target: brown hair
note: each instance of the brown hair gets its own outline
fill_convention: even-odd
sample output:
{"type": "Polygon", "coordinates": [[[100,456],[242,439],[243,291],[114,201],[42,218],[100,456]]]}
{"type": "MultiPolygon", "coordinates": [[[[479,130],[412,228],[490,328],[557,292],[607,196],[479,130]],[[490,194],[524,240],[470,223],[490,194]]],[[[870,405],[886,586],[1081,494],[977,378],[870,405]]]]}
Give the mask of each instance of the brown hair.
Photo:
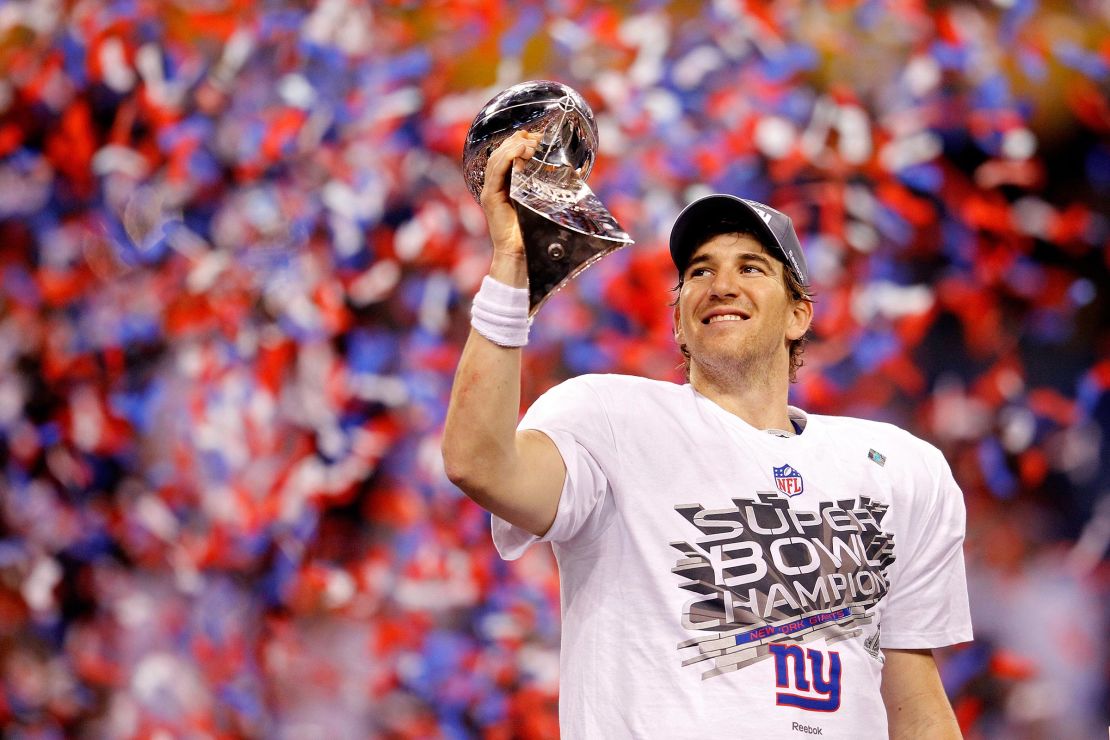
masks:
{"type": "MultiPolygon", "coordinates": [[[[777,247],[768,247],[761,237],[736,224],[719,222],[715,228],[706,229],[704,233],[699,233],[697,245],[700,246],[719,234],[734,234],[740,237],[748,237],[762,244],[771,254],[778,256],[779,252],[777,247]]],[[[795,301],[814,302],[814,296],[809,287],[803,284],[789,264],[784,262],[783,280],[786,293],[795,301]]],[[[805,346],[810,336],[810,331],[808,330],[803,336],[789,343],[789,381],[793,383],[797,382],[797,370],[804,365],[803,355],[805,346]]],[[[687,379],[689,378],[689,367],[690,353],[684,343],[678,347],[684,358],[684,368],[687,379]]],[[[684,270],[680,270],[677,284],[672,290],[677,294],[684,285],[684,270]]],[[[670,305],[675,306],[678,302],[678,295],[670,305]]]]}

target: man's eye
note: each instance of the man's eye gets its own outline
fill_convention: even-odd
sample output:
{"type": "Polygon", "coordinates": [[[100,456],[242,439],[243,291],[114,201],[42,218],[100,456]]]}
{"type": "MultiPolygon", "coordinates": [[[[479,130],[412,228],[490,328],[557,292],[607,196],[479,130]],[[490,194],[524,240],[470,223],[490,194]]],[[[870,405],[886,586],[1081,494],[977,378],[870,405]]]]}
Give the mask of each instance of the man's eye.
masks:
{"type": "Polygon", "coordinates": [[[761,266],[752,264],[753,265],[745,265],[741,270],[746,273],[762,274],[765,272],[761,266]]]}
{"type": "Polygon", "coordinates": [[[704,275],[709,274],[709,268],[700,267],[698,268],[694,268],[690,273],[690,277],[699,277],[704,275]]]}

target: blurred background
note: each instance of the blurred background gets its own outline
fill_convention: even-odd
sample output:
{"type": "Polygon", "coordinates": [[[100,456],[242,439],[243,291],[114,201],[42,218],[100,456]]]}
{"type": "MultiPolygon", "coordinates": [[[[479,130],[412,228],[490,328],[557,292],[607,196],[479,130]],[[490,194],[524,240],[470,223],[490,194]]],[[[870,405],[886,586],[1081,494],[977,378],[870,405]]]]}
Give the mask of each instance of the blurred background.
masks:
{"type": "Polygon", "coordinates": [[[965,493],[969,515],[967,553],[976,642],[941,654],[945,683],[968,738],[1106,737],[1110,440],[1110,3],[1106,0],[593,2],[130,0],[6,0],[0,8],[0,720],[5,738],[194,738],[551,737],[557,735],[558,577],[548,549],[509,565],[490,544],[487,516],[446,481],[438,447],[453,371],[468,329],[469,303],[490,260],[483,218],[460,177],[461,144],[472,117],[493,94],[524,79],[555,79],[577,88],[594,108],[602,142],[591,185],[637,242],[586,271],[542,309],[526,353],[524,402],[571,374],[611,371],[682,380],[667,307],[675,278],[664,244],[672,220],[687,201],[712,190],[744,194],[792,214],[816,277],[816,324],[792,402],[814,412],[858,415],[897,423],[943,448],[965,493]]]}

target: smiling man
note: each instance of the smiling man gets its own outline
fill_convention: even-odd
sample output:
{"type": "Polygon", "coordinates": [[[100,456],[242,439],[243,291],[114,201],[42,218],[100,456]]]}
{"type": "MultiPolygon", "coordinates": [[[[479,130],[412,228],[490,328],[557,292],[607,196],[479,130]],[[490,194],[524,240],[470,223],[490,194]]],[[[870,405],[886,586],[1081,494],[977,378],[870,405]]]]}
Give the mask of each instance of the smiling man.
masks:
{"type": "Polygon", "coordinates": [[[571,738],[842,737],[948,738],[960,736],[930,650],[971,639],[962,554],[964,510],[960,491],[939,451],[895,426],[855,419],[814,415],[788,405],[788,393],[812,316],[807,264],[789,217],[765,205],[723,194],[691,203],[674,224],[669,245],[680,283],[674,309],[675,338],[687,363],[687,385],[616,375],[586,375],[564,382],[540,397],[518,425],[520,356],[528,334],[526,275],[519,225],[505,190],[513,160],[532,157],[537,138],[517,133],[490,156],[482,199],[495,251],[490,272],[474,301],[471,332],[458,368],[443,440],[447,474],[470,497],[493,513],[493,539],[504,558],[517,558],[536,541],[552,542],[562,580],[561,728],[571,738]]]}

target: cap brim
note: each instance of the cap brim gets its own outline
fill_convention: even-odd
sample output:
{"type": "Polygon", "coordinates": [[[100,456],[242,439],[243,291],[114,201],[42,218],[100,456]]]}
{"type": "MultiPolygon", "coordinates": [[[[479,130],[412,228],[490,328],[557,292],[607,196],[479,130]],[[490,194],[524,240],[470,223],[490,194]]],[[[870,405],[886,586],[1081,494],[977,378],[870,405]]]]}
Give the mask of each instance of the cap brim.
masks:
{"type": "Polygon", "coordinates": [[[788,258],[777,237],[752,206],[740,198],[725,194],[717,194],[704,197],[691,203],[679,215],[672,228],[669,242],[672,259],[679,273],[683,273],[693,252],[700,244],[691,243],[690,233],[700,224],[728,217],[740,221],[762,239],[763,243],[773,246],[776,251],[775,256],[786,265],[790,266],[788,258]]]}

